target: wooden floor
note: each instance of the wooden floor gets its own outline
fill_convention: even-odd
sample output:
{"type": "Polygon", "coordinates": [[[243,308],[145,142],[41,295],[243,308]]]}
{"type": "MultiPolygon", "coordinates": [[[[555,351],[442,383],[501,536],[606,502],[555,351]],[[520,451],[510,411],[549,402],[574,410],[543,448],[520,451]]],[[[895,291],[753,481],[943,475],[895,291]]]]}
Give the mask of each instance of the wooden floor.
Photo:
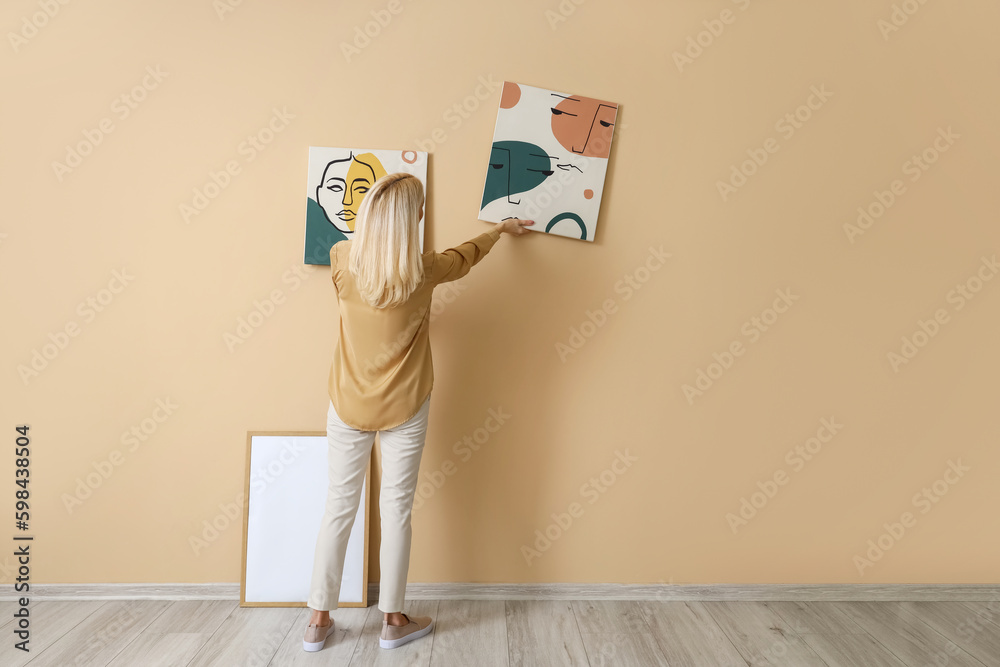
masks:
{"type": "Polygon", "coordinates": [[[13,602],[0,603],[3,642],[0,666],[205,666],[380,665],[481,667],[504,666],[650,666],[737,667],[756,666],[833,667],[1000,667],[1000,606],[984,602],[818,602],[554,600],[407,600],[406,613],[432,616],[436,625],[430,634],[394,650],[381,649],[377,643],[383,617],[374,602],[367,608],[341,608],[331,613],[337,628],[320,653],[303,652],[302,639],[310,610],[306,608],[240,608],[237,601],[114,600],[110,601],[41,601],[31,605],[31,651],[27,654],[13,647],[13,602]]]}

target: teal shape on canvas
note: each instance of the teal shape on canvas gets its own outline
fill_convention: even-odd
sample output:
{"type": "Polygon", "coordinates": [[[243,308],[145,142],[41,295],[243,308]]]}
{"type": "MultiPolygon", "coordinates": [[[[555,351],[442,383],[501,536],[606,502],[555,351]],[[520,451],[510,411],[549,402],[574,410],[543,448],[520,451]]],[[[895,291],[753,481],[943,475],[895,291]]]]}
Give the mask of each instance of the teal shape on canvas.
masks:
{"type": "Polygon", "coordinates": [[[575,221],[581,230],[580,240],[587,240],[587,228],[582,218],[578,215],[572,212],[563,212],[553,217],[546,226],[544,231],[548,234],[557,222],[567,219],[575,221]]]}
{"type": "Polygon", "coordinates": [[[550,156],[538,146],[527,142],[517,141],[499,141],[493,143],[490,157],[481,209],[491,202],[506,197],[510,203],[517,204],[520,200],[515,201],[510,197],[534,189],[553,173],[550,156]]]}
{"type": "Polygon", "coordinates": [[[321,207],[311,198],[307,198],[306,232],[304,262],[306,264],[325,265],[330,266],[330,250],[335,243],[348,238],[345,234],[330,223],[321,207]]]}

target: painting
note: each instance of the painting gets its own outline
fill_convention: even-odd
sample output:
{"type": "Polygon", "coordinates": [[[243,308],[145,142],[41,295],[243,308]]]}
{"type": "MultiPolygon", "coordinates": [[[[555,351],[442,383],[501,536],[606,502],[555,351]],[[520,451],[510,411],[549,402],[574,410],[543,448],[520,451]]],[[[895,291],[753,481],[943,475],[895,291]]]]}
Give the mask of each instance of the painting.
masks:
{"type": "Polygon", "coordinates": [[[483,190],[479,219],[492,222],[515,218],[536,220],[531,230],[590,241],[594,239],[618,110],[617,103],[504,81],[483,190]]]}
{"type": "MultiPolygon", "coordinates": [[[[336,243],[353,236],[358,209],[365,194],[378,178],[390,173],[405,172],[417,176],[424,185],[426,197],[428,153],[419,151],[309,147],[309,152],[304,264],[329,265],[330,248],[336,243]]],[[[419,223],[420,244],[423,251],[424,218],[419,223]]]]}
{"type": "MultiPolygon", "coordinates": [[[[325,510],[329,483],[328,456],[329,442],[325,431],[252,431],[247,433],[246,475],[244,482],[243,550],[240,606],[303,607],[308,603],[317,537],[325,510]]],[[[370,484],[372,464],[369,458],[358,507],[349,537],[341,583],[339,607],[367,607],[370,484]]]]}

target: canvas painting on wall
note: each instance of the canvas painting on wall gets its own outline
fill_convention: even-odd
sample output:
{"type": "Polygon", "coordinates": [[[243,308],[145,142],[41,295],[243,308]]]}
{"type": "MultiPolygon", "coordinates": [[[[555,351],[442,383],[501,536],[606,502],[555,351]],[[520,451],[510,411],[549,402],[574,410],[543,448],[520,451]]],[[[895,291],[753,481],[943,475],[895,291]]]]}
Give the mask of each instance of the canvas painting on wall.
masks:
{"type": "MultiPolygon", "coordinates": [[[[428,153],[419,151],[357,149],[322,147],[309,147],[309,155],[304,264],[329,265],[330,248],[336,243],[352,237],[358,208],[367,191],[377,179],[389,173],[404,172],[417,176],[424,185],[426,197],[428,153]]],[[[421,251],[423,247],[424,219],[420,219],[419,228],[421,251]]]]}
{"type": "Polygon", "coordinates": [[[618,108],[616,103],[578,95],[573,95],[504,81],[485,180],[479,220],[498,222],[510,217],[535,220],[532,230],[590,241],[594,239],[618,108]]]}

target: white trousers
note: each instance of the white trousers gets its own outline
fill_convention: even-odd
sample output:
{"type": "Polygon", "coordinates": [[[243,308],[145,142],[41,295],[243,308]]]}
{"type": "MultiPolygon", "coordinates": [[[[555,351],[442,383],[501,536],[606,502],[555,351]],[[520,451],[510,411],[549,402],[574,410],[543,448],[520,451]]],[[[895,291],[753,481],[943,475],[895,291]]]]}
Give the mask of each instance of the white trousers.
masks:
{"type": "MultiPolygon", "coordinates": [[[[316,545],[308,607],[320,611],[337,609],[348,541],[359,506],[362,488],[375,437],[376,431],[359,431],[340,421],[331,400],[327,419],[329,484],[327,502],[316,545]]],[[[381,516],[380,577],[378,608],[387,613],[403,611],[411,541],[411,513],[428,422],[430,396],[418,412],[408,421],[392,429],[380,431],[382,477],[379,503],[381,516]]]]}

